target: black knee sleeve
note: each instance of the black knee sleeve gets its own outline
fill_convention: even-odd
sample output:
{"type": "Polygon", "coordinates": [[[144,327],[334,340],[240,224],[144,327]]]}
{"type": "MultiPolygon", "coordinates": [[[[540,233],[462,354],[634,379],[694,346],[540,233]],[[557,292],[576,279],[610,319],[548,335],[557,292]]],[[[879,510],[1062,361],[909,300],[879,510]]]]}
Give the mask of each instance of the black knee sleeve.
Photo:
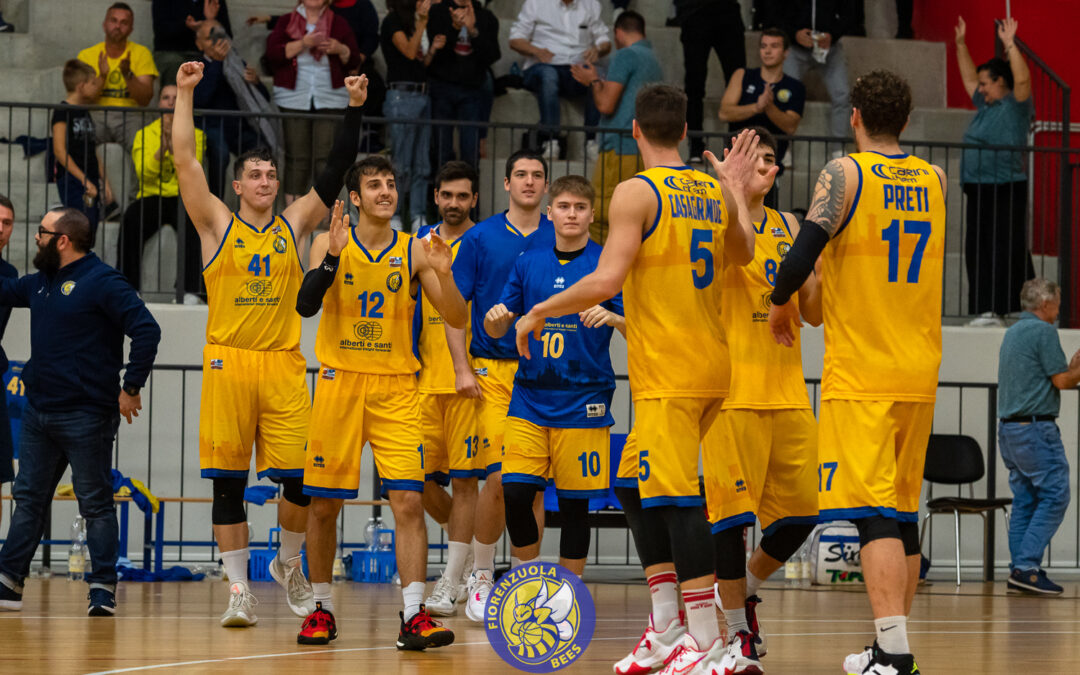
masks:
{"type": "Polygon", "coordinates": [[[590,544],[590,531],[587,520],[588,508],[588,499],[576,499],[559,497],[558,502],[563,524],[560,536],[560,556],[564,558],[574,560],[587,558],[590,544]]]}
{"type": "Polygon", "coordinates": [[[306,507],[310,505],[311,501],[311,497],[303,493],[303,482],[302,478],[296,477],[286,477],[278,480],[282,487],[282,495],[285,500],[300,507],[306,507]]]}
{"type": "Polygon", "coordinates": [[[746,571],[745,545],[743,536],[744,532],[744,526],[737,526],[724,529],[712,535],[717,577],[722,580],[737,580],[745,577],[746,571]]]}
{"type": "Polygon", "coordinates": [[[622,507],[632,534],[637,552],[643,568],[673,561],[670,541],[661,515],[654,509],[642,509],[640,495],[636,487],[615,487],[614,492],[622,507]]]}
{"type": "Polygon", "coordinates": [[[904,546],[905,556],[910,556],[921,555],[921,548],[919,540],[919,535],[918,524],[915,522],[899,522],[898,525],[900,533],[900,537],[904,546]]]}
{"type": "Polygon", "coordinates": [[[246,485],[246,478],[235,478],[215,477],[213,483],[212,523],[218,525],[229,525],[243,523],[247,520],[243,502],[246,485]]]}
{"type": "Polygon", "coordinates": [[[535,544],[539,541],[539,532],[532,507],[535,496],[539,490],[537,486],[524,483],[503,483],[503,491],[506,525],[512,544],[517,547],[523,547],[535,544]]]}
{"type": "Polygon", "coordinates": [[[853,522],[858,530],[860,539],[860,548],[876,540],[883,539],[902,539],[898,521],[894,519],[876,515],[853,520],[853,522]]]}
{"type": "Polygon", "coordinates": [[[704,513],[700,507],[660,506],[645,511],[655,510],[660,512],[667,529],[677,574],[680,582],[704,576],[711,576],[714,572],[714,560],[713,549],[707,543],[710,537],[710,528],[704,513]]]}
{"type": "Polygon", "coordinates": [[[779,527],[763,537],[760,543],[761,549],[772,558],[780,562],[785,562],[795,553],[796,553],[813,530],[814,524],[787,524],[779,527]]]}

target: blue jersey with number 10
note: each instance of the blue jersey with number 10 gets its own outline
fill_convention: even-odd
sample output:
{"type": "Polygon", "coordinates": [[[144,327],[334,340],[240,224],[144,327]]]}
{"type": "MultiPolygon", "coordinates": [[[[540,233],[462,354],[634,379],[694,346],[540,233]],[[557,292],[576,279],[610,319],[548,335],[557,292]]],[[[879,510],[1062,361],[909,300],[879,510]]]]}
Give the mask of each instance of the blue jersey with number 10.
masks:
{"type": "MultiPolygon", "coordinates": [[[[586,327],[576,313],[567,316],[547,318],[540,341],[530,337],[531,359],[520,358],[508,414],[542,426],[557,428],[585,428],[609,426],[614,423],[609,409],[616,382],[609,355],[609,345],[613,330],[610,326],[586,327]]],[[[559,260],[552,247],[530,249],[517,259],[499,302],[514,314],[522,315],[538,303],[567,288],[596,269],[602,247],[590,240],[582,254],[570,261],[559,260]]],[[[619,316],[623,314],[621,293],[601,305],[619,316]]],[[[515,336],[512,328],[507,335],[515,336]]]]}

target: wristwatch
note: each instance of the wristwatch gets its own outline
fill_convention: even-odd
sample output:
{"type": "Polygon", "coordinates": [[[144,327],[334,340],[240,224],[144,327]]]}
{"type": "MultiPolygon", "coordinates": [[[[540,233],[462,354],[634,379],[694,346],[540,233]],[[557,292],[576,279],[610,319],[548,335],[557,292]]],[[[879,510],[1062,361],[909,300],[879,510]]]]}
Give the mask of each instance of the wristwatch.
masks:
{"type": "Polygon", "coordinates": [[[126,384],[122,387],[123,392],[132,397],[136,397],[140,395],[141,387],[139,386],[126,384]]]}

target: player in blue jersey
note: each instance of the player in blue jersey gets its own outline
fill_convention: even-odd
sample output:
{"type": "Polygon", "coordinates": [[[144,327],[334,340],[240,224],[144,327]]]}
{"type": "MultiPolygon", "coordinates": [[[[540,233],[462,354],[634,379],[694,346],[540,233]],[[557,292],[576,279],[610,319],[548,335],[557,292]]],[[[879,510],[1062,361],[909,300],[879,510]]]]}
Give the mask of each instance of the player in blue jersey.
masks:
{"type": "MultiPolygon", "coordinates": [[[[538,493],[543,491],[549,476],[554,479],[563,521],[560,544],[560,564],[580,575],[585,567],[590,538],[587,522],[588,498],[605,496],[609,481],[609,427],[614,423],[609,409],[616,384],[608,350],[614,327],[625,331],[621,294],[583,312],[547,319],[536,348],[539,358],[520,360],[514,383],[505,438],[502,476],[507,530],[524,564],[539,558],[540,533],[531,508],[538,493]]],[[[500,339],[525,311],[595,270],[602,247],[588,238],[595,192],[587,178],[572,175],[557,179],[550,187],[548,213],[555,230],[554,247],[533,247],[517,258],[501,298],[485,317],[485,331],[500,339]]]]}
{"type": "Polygon", "coordinates": [[[498,302],[515,261],[523,251],[534,246],[547,249],[554,245],[554,233],[550,222],[542,211],[542,201],[547,188],[547,165],[539,155],[528,149],[511,154],[507,161],[504,187],[510,198],[509,209],[480,222],[463,236],[453,266],[455,279],[466,302],[471,302],[471,324],[474,328],[468,352],[472,355],[471,364],[466,352],[464,332],[447,327],[448,346],[453,359],[458,393],[481,398],[477,427],[480,440],[477,465],[486,473],[486,481],[478,496],[474,526],[474,564],[468,590],[467,616],[474,621],[481,621],[488,594],[493,584],[495,545],[505,526],[501,474],[504,430],[518,358],[513,335],[496,340],[480,329],[487,311],[498,302]]]}

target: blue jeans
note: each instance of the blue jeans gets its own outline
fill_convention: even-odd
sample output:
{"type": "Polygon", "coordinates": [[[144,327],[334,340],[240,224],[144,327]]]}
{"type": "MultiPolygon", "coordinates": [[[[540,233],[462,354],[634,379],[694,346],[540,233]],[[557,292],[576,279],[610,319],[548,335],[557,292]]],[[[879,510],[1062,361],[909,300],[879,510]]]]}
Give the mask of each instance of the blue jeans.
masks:
{"type": "MultiPolygon", "coordinates": [[[[488,121],[483,115],[485,105],[486,89],[468,87],[445,81],[430,81],[429,87],[432,110],[432,118],[437,120],[488,121]]],[[[460,159],[475,167],[478,166],[478,150],[479,126],[457,126],[460,139],[460,159]]],[[[435,165],[442,166],[445,162],[455,159],[453,148],[454,125],[439,125],[437,129],[437,155],[435,165]]]]}
{"type": "Polygon", "coordinates": [[[96,234],[100,218],[100,211],[101,197],[95,197],[92,206],[86,206],[83,197],[85,193],[85,188],[83,184],[69,173],[64,173],[61,177],[57,178],[56,182],[61,201],[65,207],[75,208],[86,215],[89,221],[91,230],[91,241],[96,243],[96,234]]]}
{"type": "Polygon", "coordinates": [[[1009,543],[1012,569],[1028,570],[1040,568],[1045,550],[1062,521],[1070,500],[1069,469],[1057,424],[1052,421],[1029,423],[999,423],[998,430],[1001,456],[1010,473],[1009,480],[1014,499],[1009,526],[1009,543]]]}
{"type": "Polygon", "coordinates": [[[820,71],[831,99],[830,122],[829,129],[830,135],[838,137],[848,137],[852,134],[850,126],[851,108],[849,101],[849,86],[846,61],[842,43],[835,43],[829,51],[824,65],[813,59],[811,51],[798,45],[792,46],[783,64],[784,73],[803,82],[807,70],[815,69],[820,71]]]}
{"type": "MultiPolygon", "coordinates": [[[[554,65],[539,63],[531,66],[523,73],[523,83],[526,88],[533,92],[537,99],[540,113],[540,125],[550,127],[557,127],[561,124],[560,109],[560,96],[568,98],[584,98],[585,105],[584,126],[595,126],[599,124],[600,114],[596,108],[589,88],[573,79],[568,65],[554,65]]],[[[587,137],[592,138],[594,134],[589,133],[587,137]]]]}
{"type": "MultiPolygon", "coordinates": [[[[403,193],[407,195],[409,220],[425,214],[428,194],[427,184],[430,171],[430,155],[431,129],[429,124],[397,124],[390,122],[388,128],[392,159],[397,176],[399,195],[397,214],[404,219],[403,193]]],[[[404,91],[391,88],[387,92],[383,111],[385,118],[398,119],[429,120],[431,116],[431,103],[427,95],[420,92],[404,91]]]]}
{"type": "Polygon", "coordinates": [[[86,579],[91,585],[114,587],[116,583],[119,529],[115,511],[111,476],[113,443],[119,423],[119,413],[94,413],[79,411],[45,413],[27,405],[23,414],[20,441],[19,469],[12,491],[16,506],[11,520],[7,538],[0,552],[0,572],[20,585],[28,575],[31,561],[42,537],[52,496],[68,465],[72,467],[72,481],[80,512],[86,522],[88,548],[92,565],[86,579]]]}

